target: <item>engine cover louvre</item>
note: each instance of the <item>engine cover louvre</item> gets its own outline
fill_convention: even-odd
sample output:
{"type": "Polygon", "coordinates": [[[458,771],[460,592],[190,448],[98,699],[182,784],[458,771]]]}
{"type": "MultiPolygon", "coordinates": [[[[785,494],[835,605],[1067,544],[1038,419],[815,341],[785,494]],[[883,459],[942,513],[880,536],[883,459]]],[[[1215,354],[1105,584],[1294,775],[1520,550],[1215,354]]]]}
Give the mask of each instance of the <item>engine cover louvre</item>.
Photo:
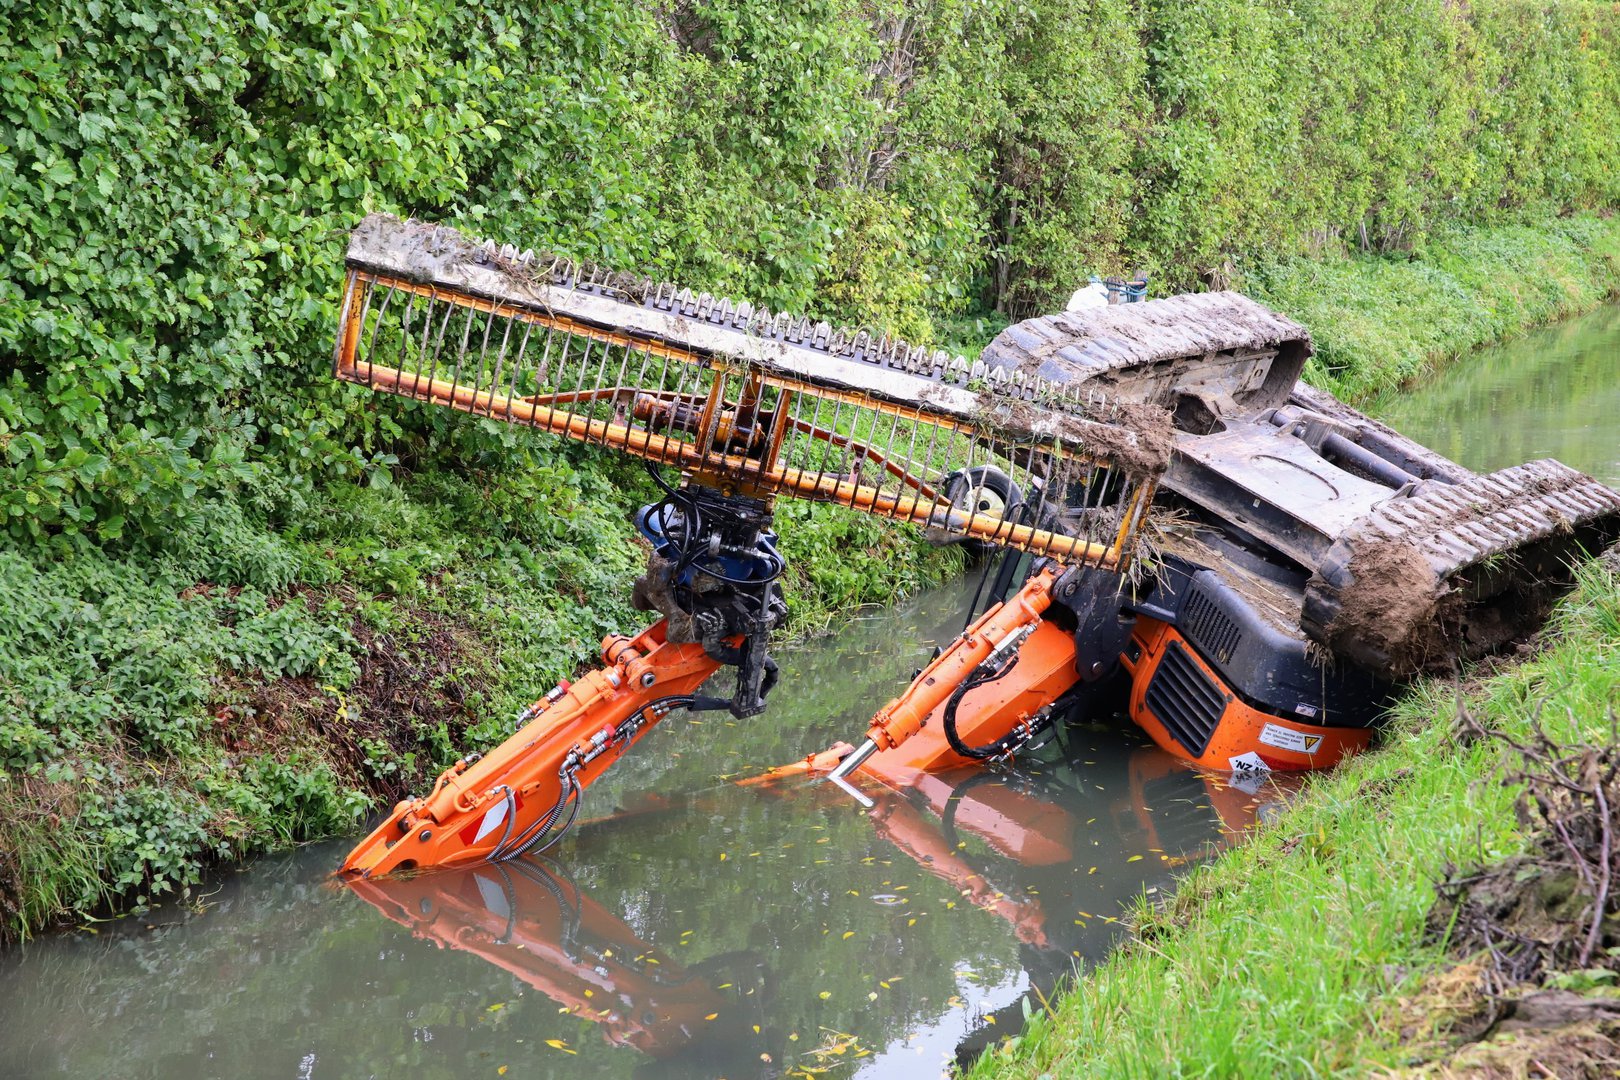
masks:
{"type": "Polygon", "coordinates": [[[1201,756],[1224,712],[1228,699],[1180,643],[1172,641],[1167,647],[1155,670],[1145,695],[1145,705],[1165,727],[1169,734],[1195,758],[1201,756]]]}

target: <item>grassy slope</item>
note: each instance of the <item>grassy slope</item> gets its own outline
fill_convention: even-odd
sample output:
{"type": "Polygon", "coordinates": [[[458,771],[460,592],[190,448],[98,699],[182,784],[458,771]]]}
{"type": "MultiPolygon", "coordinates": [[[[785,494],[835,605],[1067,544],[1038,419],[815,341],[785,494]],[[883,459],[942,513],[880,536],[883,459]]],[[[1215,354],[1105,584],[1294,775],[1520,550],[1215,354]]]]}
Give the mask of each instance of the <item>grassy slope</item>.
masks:
{"type": "Polygon", "coordinates": [[[1591,308],[1620,291],[1620,215],[1580,214],[1517,224],[1443,230],[1412,255],[1294,259],[1251,268],[1236,277],[1233,287],[1264,301],[1311,327],[1319,347],[1305,378],[1347,400],[1359,401],[1396,387],[1462,353],[1591,308]]]}
{"type": "MultiPolygon", "coordinates": [[[[1500,747],[1458,744],[1452,727],[1460,699],[1455,687],[1434,682],[1413,689],[1398,710],[1382,748],[1314,781],[1286,816],[1255,839],[1187,877],[1167,911],[1139,910],[1140,937],[971,1071],[977,1077],[1333,1074],[1401,1062],[1395,1002],[1441,960],[1443,949],[1423,940],[1423,923],[1445,864],[1492,862],[1522,845],[1509,791],[1494,779],[1502,762],[1500,747]]],[[[1436,242],[1422,263],[1378,258],[1296,261],[1255,271],[1239,284],[1312,326],[1321,350],[1314,380],[1354,399],[1388,388],[1468,349],[1591,306],[1620,290],[1620,218],[1582,215],[1531,226],[1456,231],[1436,242]]],[[[1474,686],[1464,700],[1488,725],[1519,732],[1538,711],[1553,734],[1601,736],[1620,691],[1620,559],[1587,566],[1578,590],[1559,611],[1547,650],[1474,686]]]]}

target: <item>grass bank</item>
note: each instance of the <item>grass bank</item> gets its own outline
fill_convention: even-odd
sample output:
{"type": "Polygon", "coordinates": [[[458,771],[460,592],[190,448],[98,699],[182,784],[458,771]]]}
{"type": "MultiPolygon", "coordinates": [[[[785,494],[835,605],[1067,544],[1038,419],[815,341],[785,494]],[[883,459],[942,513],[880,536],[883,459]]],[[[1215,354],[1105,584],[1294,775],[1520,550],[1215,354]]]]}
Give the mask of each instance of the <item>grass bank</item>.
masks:
{"type": "Polygon", "coordinates": [[[1495,226],[1449,226],[1439,230],[1418,249],[1394,255],[1332,254],[1252,265],[1234,276],[1232,287],[1263,301],[1310,327],[1318,349],[1306,372],[1307,380],[1349,401],[1363,401],[1400,385],[1466,352],[1590,309],[1620,293],[1620,214],[1587,212],[1495,226]]]}
{"type": "MultiPolygon", "coordinates": [[[[1382,748],[1313,781],[1285,816],[1239,848],[1187,875],[1168,907],[1137,910],[1135,938],[1017,1036],[986,1055],[969,1074],[974,1078],[1221,1076],[1326,1076],[1444,1063],[1453,1051],[1447,995],[1437,990],[1451,964],[1444,937],[1428,924],[1438,882],[1454,867],[1493,864],[1523,852],[1529,844],[1515,809],[1517,789],[1502,778],[1523,761],[1499,740],[1481,738],[1458,716],[1463,708],[1484,727],[1526,741],[1535,718],[1562,744],[1611,741],[1610,718],[1620,698],[1620,553],[1584,567],[1576,590],[1559,608],[1536,655],[1480,675],[1465,687],[1435,681],[1415,688],[1397,709],[1382,748]]],[[[1578,973],[1546,973],[1550,983],[1583,986],[1578,973]]],[[[1583,984],[1608,985],[1614,976],[1595,972],[1583,984]]]]}

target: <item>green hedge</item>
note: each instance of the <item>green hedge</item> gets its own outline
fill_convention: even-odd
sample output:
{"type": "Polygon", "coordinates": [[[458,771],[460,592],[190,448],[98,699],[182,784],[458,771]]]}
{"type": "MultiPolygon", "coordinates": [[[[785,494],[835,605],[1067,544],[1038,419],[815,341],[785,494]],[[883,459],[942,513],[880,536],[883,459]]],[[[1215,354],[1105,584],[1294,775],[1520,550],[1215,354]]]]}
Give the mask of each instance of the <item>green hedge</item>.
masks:
{"type": "Polygon", "coordinates": [[[1620,128],[1620,19],[1605,4],[1390,4],[1381,0],[1169,0],[1135,5],[1068,0],[682,0],[662,6],[615,0],[501,4],[142,0],[138,4],[19,5],[0,13],[0,512],[13,537],[158,535],[188,519],[199,492],[232,492],[272,514],[315,481],[505,451],[487,430],[332,386],[323,373],[344,230],[370,208],[415,213],[626,267],[648,268],[778,306],[882,323],[928,339],[933,315],[983,303],[1017,316],[1054,303],[1087,270],[1148,269],[1166,283],[1223,282],[1238,261],[1338,247],[1421,248],[1438,224],[1615,203],[1620,191],[1611,134],[1620,128]]]}

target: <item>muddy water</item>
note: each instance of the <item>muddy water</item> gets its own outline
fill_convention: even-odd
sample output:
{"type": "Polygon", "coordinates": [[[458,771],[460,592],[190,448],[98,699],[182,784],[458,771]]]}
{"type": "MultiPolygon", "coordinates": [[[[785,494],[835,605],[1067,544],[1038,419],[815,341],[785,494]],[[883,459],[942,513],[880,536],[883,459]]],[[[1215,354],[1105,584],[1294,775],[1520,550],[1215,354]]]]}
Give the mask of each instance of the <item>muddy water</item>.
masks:
{"type": "Polygon", "coordinates": [[[1402,432],[1466,466],[1483,472],[1542,457],[1555,457],[1614,486],[1620,486],[1620,305],[1611,305],[1585,316],[1536,332],[1508,344],[1468,356],[1416,386],[1375,403],[1369,410],[1402,432]]]}
{"type": "Polygon", "coordinates": [[[196,911],[171,908],[42,941],[0,957],[0,1072],[9,1077],[714,1077],[776,1076],[836,1065],[835,1076],[935,1076],[961,1050],[1016,1030],[1031,992],[1104,955],[1117,938],[1120,905],[1248,826],[1276,791],[1243,792],[1197,775],[1128,733],[1079,733],[1015,776],[986,773],[937,779],[864,810],[831,786],[799,783],[769,792],[722,780],[858,734],[874,709],[959,628],[969,582],[851,621],[837,636],[783,653],[784,679],[763,719],[673,718],[587,798],[586,823],[549,858],[415,880],[359,896],[326,883],[346,845],[330,844],[263,861],[215,883],[196,911]]]}

